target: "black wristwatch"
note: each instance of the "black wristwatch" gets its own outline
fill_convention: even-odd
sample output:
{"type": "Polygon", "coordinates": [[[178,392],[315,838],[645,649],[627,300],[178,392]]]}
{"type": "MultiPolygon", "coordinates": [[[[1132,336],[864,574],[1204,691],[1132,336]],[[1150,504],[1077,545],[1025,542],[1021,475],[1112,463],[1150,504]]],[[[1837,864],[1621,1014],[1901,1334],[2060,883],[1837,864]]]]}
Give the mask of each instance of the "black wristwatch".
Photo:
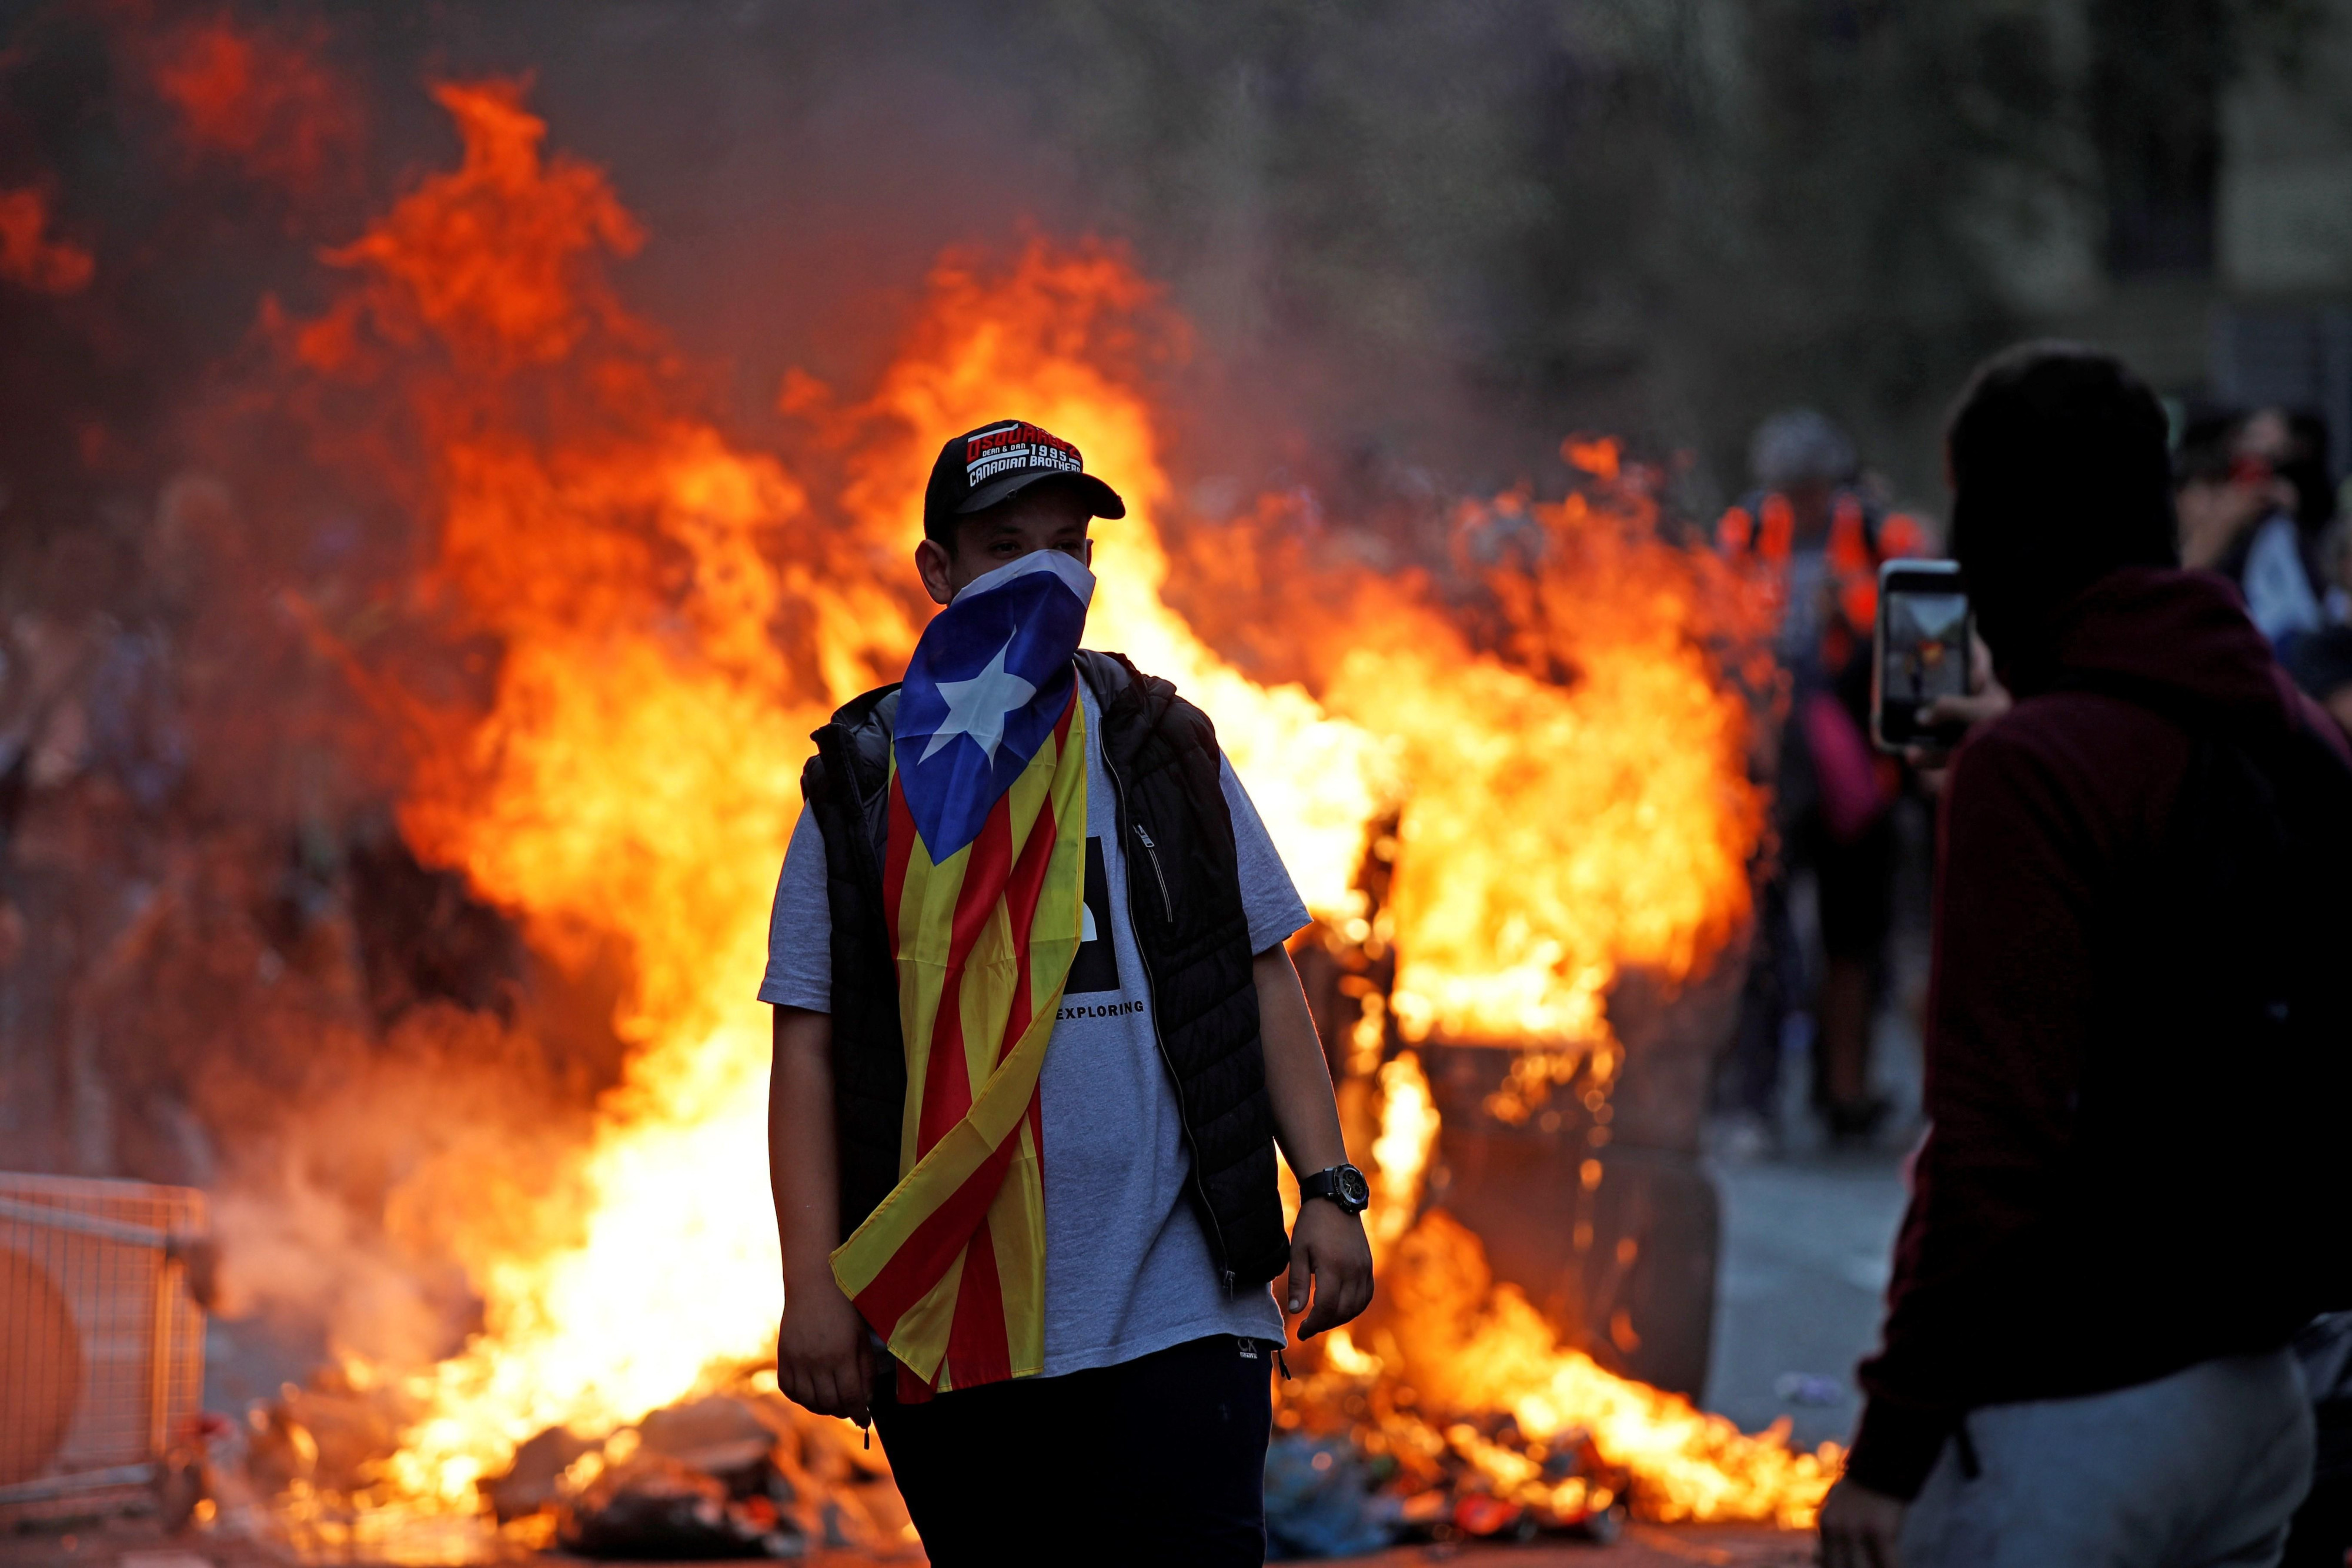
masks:
{"type": "Polygon", "coordinates": [[[1341,1164],[1318,1172],[1302,1180],[1299,1185],[1301,1201],[1318,1198],[1330,1200],[1347,1213],[1360,1215],[1370,1204],[1369,1184],[1363,1173],[1351,1164],[1341,1164]]]}

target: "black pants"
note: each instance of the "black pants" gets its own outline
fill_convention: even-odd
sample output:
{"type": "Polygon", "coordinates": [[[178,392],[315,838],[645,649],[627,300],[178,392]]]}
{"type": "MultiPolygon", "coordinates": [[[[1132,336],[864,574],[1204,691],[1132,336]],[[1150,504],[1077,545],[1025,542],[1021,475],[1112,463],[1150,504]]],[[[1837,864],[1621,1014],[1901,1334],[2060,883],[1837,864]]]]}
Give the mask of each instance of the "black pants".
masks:
{"type": "Polygon", "coordinates": [[[1264,1563],[1264,1469],[1270,1431],[1271,1343],[1220,1335],[1180,1344],[1115,1366],[986,1385],[903,1406],[891,1401],[887,1377],[874,1412],[878,1434],[933,1568],[1013,1563],[1040,1565],[1112,1563],[1213,1568],[1264,1563]]]}

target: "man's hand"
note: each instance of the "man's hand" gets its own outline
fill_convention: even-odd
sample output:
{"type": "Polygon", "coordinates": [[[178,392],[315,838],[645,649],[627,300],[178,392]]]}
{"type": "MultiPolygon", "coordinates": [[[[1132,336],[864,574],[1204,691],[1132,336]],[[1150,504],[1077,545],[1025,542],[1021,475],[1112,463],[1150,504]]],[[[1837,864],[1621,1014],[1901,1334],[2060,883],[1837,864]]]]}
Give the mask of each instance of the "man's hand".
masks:
{"type": "MultiPolygon", "coordinates": [[[[1286,948],[1277,945],[1255,956],[1252,970],[1259,1004],[1266,1082],[1279,1146],[1291,1169],[1302,1176],[1347,1161],[1332,1082],[1298,977],[1286,948]]],[[[1307,1314],[1297,1329],[1301,1341],[1355,1319],[1369,1306],[1373,1291],[1371,1260],[1360,1216],[1349,1214],[1330,1199],[1316,1198],[1302,1203],[1293,1229],[1285,1313],[1307,1314]]]]}
{"type": "Polygon", "coordinates": [[[1360,1216],[1348,1213],[1328,1199],[1316,1198],[1302,1203],[1293,1231],[1286,1312],[1294,1316],[1307,1308],[1312,1281],[1312,1309],[1297,1328],[1300,1341],[1353,1320],[1370,1305],[1373,1288],[1371,1258],[1360,1216]]]}
{"type": "MultiPolygon", "coordinates": [[[[1964,735],[2004,715],[2015,704],[2012,695],[1995,675],[1990,650],[1980,638],[1972,637],[1969,689],[1965,695],[1941,697],[1916,711],[1914,721],[1925,727],[1961,727],[1964,735]]],[[[1948,750],[1912,745],[1905,749],[1905,760],[1918,771],[1930,794],[1939,793],[1951,756],[1948,750]]]]}
{"type": "Polygon", "coordinates": [[[778,1386],[789,1398],[815,1413],[866,1422],[873,1362],[866,1325],[830,1272],[829,1253],[836,1239],[836,1183],[830,1060],[831,1018],[825,1014],[781,1005],[775,1009],[769,1117],[771,1176],[775,1199],[786,1303],[777,1341],[778,1386]]]}
{"type": "Polygon", "coordinates": [[[1907,1505],[1901,1500],[1866,1489],[1851,1479],[1839,1481],[1825,1497],[1818,1518],[1821,1543],[1819,1561],[1825,1568],[1899,1568],[1899,1537],[1907,1505]]]}
{"type": "Polygon", "coordinates": [[[862,1427],[867,1424],[873,1363],[865,1322],[828,1272],[800,1286],[789,1288],[777,1345],[778,1386],[787,1397],[815,1414],[845,1417],[862,1427]]]}
{"type": "Polygon", "coordinates": [[[2251,483],[2234,477],[2220,480],[2194,479],[2182,486],[2175,496],[2182,567],[2192,570],[2211,569],[2250,528],[2276,504],[2292,508],[2295,500],[2292,489],[2275,483],[2251,483]],[[2284,490],[2283,502],[2277,492],[2284,490]]]}

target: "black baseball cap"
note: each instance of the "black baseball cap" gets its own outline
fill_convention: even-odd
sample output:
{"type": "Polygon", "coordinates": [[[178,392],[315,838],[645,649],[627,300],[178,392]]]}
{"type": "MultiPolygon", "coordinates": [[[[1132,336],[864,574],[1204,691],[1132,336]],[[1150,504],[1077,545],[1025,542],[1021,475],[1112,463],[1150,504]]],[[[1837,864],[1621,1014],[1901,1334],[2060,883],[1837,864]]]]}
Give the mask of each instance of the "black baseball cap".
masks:
{"type": "Polygon", "coordinates": [[[1121,518],[1126,514],[1122,498],[1100,479],[1086,473],[1080,453],[1073,444],[1024,420],[1000,420],[955,436],[944,444],[932,469],[925,495],[924,527],[927,537],[943,543],[951,542],[956,518],[977,513],[1043,482],[1058,481],[1071,486],[1095,517],[1121,518]]]}

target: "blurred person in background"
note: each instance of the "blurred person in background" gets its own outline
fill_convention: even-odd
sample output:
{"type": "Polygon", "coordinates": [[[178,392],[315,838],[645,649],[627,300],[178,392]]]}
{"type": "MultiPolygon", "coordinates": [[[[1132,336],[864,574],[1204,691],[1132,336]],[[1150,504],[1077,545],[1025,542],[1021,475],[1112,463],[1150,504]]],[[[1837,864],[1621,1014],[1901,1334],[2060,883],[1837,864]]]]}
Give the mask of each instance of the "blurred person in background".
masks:
{"type": "Polygon", "coordinates": [[[2336,493],[2328,476],[2327,431],[2316,416],[2266,407],[2237,420],[2195,422],[2184,432],[2177,465],[2181,559],[2186,568],[2218,571],[2239,586],[2250,616],[2267,639],[2281,648],[2330,622],[2330,580],[2322,559],[2322,545],[2336,513],[2336,493]]]}
{"type": "Polygon", "coordinates": [[[2341,1568],[2352,1555],[2352,1311],[2326,1313],[2297,1335],[2295,1351],[2313,1405],[2316,1436],[2316,1458],[2310,1491],[2295,1516],[2282,1561],[2282,1568],[2341,1568]]]}
{"type": "Polygon", "coordinates": [[[1778,860],[1759,889],[1758,933],[1737,1032],[1718,1078],[1717,1108],[1729,1118],[1731,1152],[1759,1154],[1772,1145],[1782,1040],[1791,1011],[1809,1011],[1814,1025],[1812,1097],[1834,1141],[1867,1141],[1889,1109],[1871,1090],[1871,1030],[1885,985],[1897,845],[1891,812],[1902,787],[1901,768],[1873,752],[1867,738],[1871,643],[1879,562],[1925,549],[1926,531],[1909,516],[1885,511],[1861,480],[1855,445],[1833,422],[1812,409],[1795,409],[1768,418],[1753,435],[1749,461],[1757,486],[1718,524],[1718,544],[1728,552],[1753,552],[1778,571],[1784,608],[1776,653],[1790,679],[1789,706],[1774,783],[1778,860]],[[1823,964],[1817,983],[1807,986],[1807,957],[1790,910],[1789,880],[1803,868],[1813,872],[1823,964]]]}
{"type": "Polygon", "coordinates": [[[2352,737],[2352,626],[2331,624],[2297,639],[2284,653],[2284,663],[2300,688],[2318,704],[2352,737]]]}
{"type": "Polygon", "coordinates": [[[2352,518],[2346,516],[2346,497],[2352,493],[2352,477],[2338,487],[2336,516],[2319,536],[2317,552],[2321,576],[2322,607],[2327,622],[2334,624],[2352,624],[2352,518]]]}
{"type": "Polygon", "coordinates": [[[2174,448],[2175,504],[2181,565],[2187,570],[2216,570],[2224,556],[2242,545],[2256,523],[2278,507],[2282,486],[2263,464],[2239,462],[2235,448],[2247,417],[2242,411],[2197,412],[2186,420],[2174,448]]]}
{"type": "Polygon", "coordinates": [[[1942,801],[1926,1069],[1930,1132],[1916,1156],[1879,1351],[1860,1370],[1867,1401],[1843,1478],[1820,1513],[1823,1561],[1833,1568],[2010,1564],[2275,1564],[2314,1475],[2314,1415],[2290,1341],[2319,1312],[2352,1304],[2352,1248],[2306,1207],[2334,1183],[2352,1008],[2339,977],[2352,933],[2352,747],[2288,681],[2226,583],[2174,569],[2176,526],[2162,407],[2120,361],[2077,346],[2042,343],[1998,355],[1972,378],[1947,432],[1955,544],[1998,674],[2016,703],[1976,727],[1956,753],[1942,801]]]}
{"type": "Polygon", "coordinates": [[[2352,736],[2352,520],[2339,515],[2321,536],[2317,553],[2322,570],[2327,623],[2282,649],[2283,660],[2297,685],[2352,736]]]}

